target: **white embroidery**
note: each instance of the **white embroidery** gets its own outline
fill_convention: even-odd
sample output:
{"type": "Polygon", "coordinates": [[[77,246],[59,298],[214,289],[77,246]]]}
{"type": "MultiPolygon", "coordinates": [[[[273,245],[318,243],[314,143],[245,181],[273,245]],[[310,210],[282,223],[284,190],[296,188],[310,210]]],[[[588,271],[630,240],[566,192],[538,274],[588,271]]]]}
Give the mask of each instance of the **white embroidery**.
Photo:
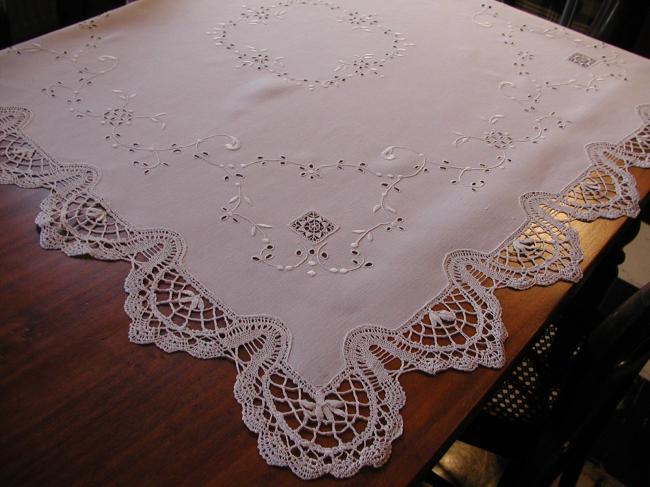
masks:
{"type": "Polygon", "coordinates": [[[568,59],[568,61],[576,64],[584,68],[588,68],[595,64],[597,60],[586,55],[581,53],[573,53],[568,59]]]}
{"type": "Polygon", "coordinates": [[[201,149],[197,146],[195,157],[225,171],[224,182],[234,181],[236,192],[222,208],[223,213],[220,218],[222,222],[230,221],[237,223],[244,221],[250,224],[250,236],[261,237],[262,246],[257,254],[250,258],[255,262],[262,263],[281,271],[290,271],[301,268],[306,263],[308,267],[307,275],[313,277],[317,275],[316,266],[334,274],[343,275],[360,269],[373,267],[373,262],[367,261],[360,248],[363,242],[371,243],[374,239],[374,234],[380,229],[390,232],[395,229],[401,231],[405,231],[405,220],[394,207],[387,202],[392,193],[401,191],[399,184],[429,172],[428,163],[424,155],[403,147],[393,146],[386,148],[381,154],[386,160],[396,159],[396,152],[403,151],[418,159],[411,172],[404,174],[383,173],[372,169],[364,162],[352,164],[339,159],[336,163],[318,164],[313,162],[303,163],[293,161],[285,156],[273,159],[260,156],[254,161],[240,164],[240,172],[233,173],[234,165],[228,166],[213,160],[207,151],[197,152],[201,149]],[[327,171],[353,169],[360,174],[380,179],[380,190],[377,201],[368,206],[368,215],[379,214],[384,216],[383,220],[366,228],[350,230],[354,236],[349,245],[350,251],[349,264],[339,265],[332,265],[326,262],[331,258],[326,248],[327,244],[325,237],[311,246],[299,246],[294,252],[298,261],[291,263],[275,263],[274,258],[276,249],[269,233],[274,225],[257,222],[241,209],[242,202],[253,206],[253,198],[244,191],[247,170],[265,167],[269,165],[298,168],[300,176],[308,180],[322,178],[327,171]]]}
{"type": "MultiPolygon", "coordinates": [[[[550,39],[570,40],[575,46],[589,52],[594,52],[593,56],[580,52],[574,53],[566,60],[585,69],[576,74],[576,77],[557,82],[557,81],[540,80],[546,73],[533,74],[528,70],[531,62],[535,60],[535,54],[529,50],[519,50],[514,53],[513,66],[520,68],[515,79],[501,81],[499,87],[507,97],[523,106],[525,112],[534,111],[544,94],[566,87],[592,92],[598,91],[603,83],[610,80],[627,81],[627,72],[624,61],[618,53],[608,54],[595,54],[610,49],[604,43],[576,35],[576,33],[560,26],[542,28],[529,24],[517,24],[505,18],[502,22],[505,29],[500,34],[504,44],[513,47],[519,44],[518,36],[522,33],[531,33],[550,39]],[[528,85],[533,89],[522,88],[528,85]]],[[[500,13],[491,5],[484,3],[479,11],[472,16],[472,21],[481,27],[492,28],[495,24],[491,19],[501,20],[500,13]]]]}
{"type": "MultiPolygon", "coordinates": [[[[125,308],[131,319],[129,339],[138,344],[154,343],[166,352],[185,351],[198,358],[229,358],[236,363],[238,374],[234,392],[246,425],[258,435],[258,449],[268,463],[289,467],[304,480],[321,476],[349,477],[366,465],[380,466],[389,458],[392,441],[402,434],[402,421],[399,412],[406,400],[398,379],[405,372],[417,370],[432,374],[448,369],[471,370],[479,366],[498,367],[504,364],[502,343],[506,336],[494,290],[505,287],[520,289],[581,278],[579,240],[571,222],[638,214],[638,197],[629,168],[650,166],[650,104],[638,108],[643,124],[640,129],[617,144],[597,143],[586,147],[590,166],[559,194],[529,193],[520,199],[527,218],[513,235],[489,254],[465,249],[450,253],[444,263],[450,284],[408,321],[395,329],[363,326],[350,331],[344,343],[345,368],[324,387],[315,387],[291,369],[287,362],[291,336],[280,320],[263,316],[238,316],[188,273],[182,262],[186,247],[181,236],[166,229],[139,229],[130,225],[92,191],[99,178],[99,170],[83,164],[61,164],[49,157],[22,132],[31,114],[22,108],[0,108],[0,183],[51,190],[37,218],[42,247],[60,249],[68,255],[88,255],[105,260],[126,260],[133,266],[124,286],[128,294],[125,308]]],[[[386,149],[386,157],[394,156],[395,147],[386,149]]]]}
{"type": "Polygon", "coordinates": [[[136,141],[124,142],[124,132],[137,120],[146,120],[156,124],[163,130],[166,128],[165,113],[159,113],[155,115],[139,115],[130,107],[132,100],[136,97],[136,93],[128,93],[120,89],[111,90],[120,101],[119,105],[101,110],[90,108],[86,103],[84,95],[97,79],[116,69],[119,63],[118,57],[110,55],[101,55],[95,59],[101,63],[102,69],[93,69],[79,59],[91,49],[96,49],[101,36],[90,35],[91,41],[72,53],[45,48],[39,44],[33,43],[26,47],[15,51],[19,54],[30,52],[46,52],[52,54],[56,59],[68,62],[81,76],[72,85],[57,81],[41,90],[50,97],[64,99],[70,112],[80,119],[88,118],[98,120],[101,125],[109,126],[112,130],[104,138],[113,148],[125,150],[133,154],[139,154],[144,157],[132,160],[134,166],[141,167],[144,173],[148,174],[154,169],[169,165],[162,157],[167,154],[182,152],[184,149],[195,148],[200,144],[216,138],[228,139],[223,148],[233,151],[240,149],[240,141],[232,134],[214,133],[183,144],[174,143],[158,146],[143,144],[136,141]]]}
{"type": "Polygon", "coordinates": [[[222,23],[207,33],[217,45],[223,47],[234,54],[239,62],[237,68],[246,67],[268,72],[290,83],[307,86],[311,90],[320,87],[340,86],[350,79],[371,75],[382,76],[381,71],[385,64],[398,57],[402,57],[407,48],[415,44],[407,42],[404,35],[380,24],[373,14],[366,15],[346,10],[333,3],[323,0],[285,0],[269,6],[245,7],[239,18],[222,23]],[[352,29],[370,33],[375,32],[385,37],[388,45],[380,57],[372,53],[358,53],[347,59],[340,59],[330,74],[319,80],[286,71],[283,57],[269,55],[269,49],[249,45],[241,46],[230,41],[231,32],[243,23],[255,25],[266,24],[271,21],[284,19],[288,8],[318,8],[327,11],[332,21],[349,24],[352,29]]]}
{"type": "MultiPolygon", "coordinates": [[[[291,271],[307,265],[307,275],[313,277],[317,275],[316,267],[337,275],[345,275],[352,271],[371,268],[374,264],[366,259],[360,248],[363,242],[372,242],[377,231],[405,230],[404,218],[387,200],[391,193],[400,191],[399,183],[429,171],[424,155],[411,151],[420,161],[411,173],[403,174],[383,173],[370,169],[365,161],[353,164],[340,160],[335,163],[323,164],[294,162],[285,156],[275,159],[260,157],[253,162],[240,164],[240,171],[232,163],[227,164],[214,160],[208,151],[201,150],[205,143],[216,138],[225,138],[229,141],[223,145],[228,150],[239,150],[240,141],[232,135],[217,133],[183,144],[172,143],[167,145],[149,146],[136,142],[125,142],[124,131],[128,131],[135,120],[144,120],[157,124],[163,131],[166,125],[164,112],[153,115],[138,115],[130,106],[137,94],[117,89],[111,90],[121,103],[98,114],[96,110],[84,107],[83,93],[95,79],[115,69],[118,65],[118,59],[114,56],[106,55],[96,58],[104,63],[111,62],[107,68],[93,71],[79,61],[79,56],[89,49],[88,45],[79,49],[74,56],[33,44],[29,51],[51,53],[59,60],[64,60],[88,75],[80,80],[78,85],[70,86],[59,81],[42,90],[50,96],[56,98],[62,93],[71,93],[75,96],[66,100],[71,112],[78,118],[98,119],[101,124],[112,128],[105,138],[114,148],[149,157],[133,159],[134,166],[140,167],[146,175],[155,169],[169,164],[162,156],[171,153],[177,153],[189,148],[194,148],[194,157],[220,169],[224,173],[223,182],[234,184],[236,192],[222,208],[221,221],[239,222],[244,221],[250,224],[250,233],[252,237],[260,236],[262,245],[257,255],[251,257],[253,261],[260,262],[282,271],[291,271]],[[324,171],[333,170],[354,169],[364,175],[381,178],[381,190],[378,200],[369,207],[370,213],[380,213],[386,217],[380,222],[365,228],[348,230],[353,236],[349,245],[350,253],[345,264],[332,265],[326,242],[310,247],[300,246],[294,251],[298,261],[291,263],[278,263],[273,261],[275,246],[270,235],[273,225],[265,222],[256,222],[241,209],[241,204],[253,205],[252,197],[244,192],[245,175],[244,170],[272,163],[298,168],[300,177],[310,180],[322,177],[324,171]]],[[[355,12],[344,20],[356,27],[363,28],[378,25],[371,17],[361,17],[355,12]]],[[[387,148],[382,155],[387,159],[394,159],[396,150],[411,150],[395,146],[387,148]]],[[[255,22],[266,20],[264,11],[256,10],[247,14],[255,22]]]]}
{"type": "Polygon", "coordinates": [[[312,244],[316,244],[321,242],[337,230],[339,228],[324,217],[312,210],[297,218],[289,224],[290,228],[305,239],[312,244]]]}
{"type": "MultiPolygon", "coordinates": [[[[518,144],[527,143],[536,144],[545,139],[550,127],[564,129],[572,122],[559,118],[554,111],[549,114],[533,120],[532,135],[515,138],[509,131],[492,129],[485,132],[480,136],[466,135],[460,132],[455,132],[456,137],[453,144],[456,148],[474,140],[483,143],[500,152],[495,157],[494,162],[481,162],[473,166],[459,166],[448,160],[443,160],[439,168],[443,170],[452,170],[457,173],[457,177],[451,180],[452,185],[462,183],[467,175],[473,173],[489,173],[498,168],[504,168],[505,163],[512,162],[511,150],[516,148],[518,144]]],[[[468,185],[474,192],[487,183],[482,179],[471,181],[468,185]]],[[[487,119],[488,125],[494,125],[506,118],[502,115],[497,114],[487,119]]]]}
{"type": "MultiPolygon", "coordinates": [[[[125,308],[131,320],[128,338],[136,344],[155,344],[166,352],[183,351],[202,359],[227,358],[236,363],[237,375],[234,390],[246,426],[258,435],[259,453],[272,465],[288,466],[297,475],[306,480],[328,474],[347,478],[366,466],[381,466],[389,457],[392,442],[403,433],[400,412],[406,399],[398,377],[413,370],[433,374],[449,369],[471,370],[479,366],[498,367],[504,364],[503,343],[506,335],[495,290],[505,287],[521,289],[581,278],[579,238],[571,223],[638,214],[638,195],[629,168],[650,168],[650,105],[638,107],[643,126],[617,144],[595,143],[586,147],[589,165],[582,174],[558,193],[527,193],[520,200],[526,219],[512,235],[490,253],[459,249],[447,255],[444,265],[449,285],[406,322],[394,328],[361,326],[347,334],[344,345],[345,368],[323,387],[315,387],[288,366],[291,335],[280,319],[264,316],[239,316],[232,311],[189,273],[183,264],[185,245],[182,236],[165,229],[140,229],[129,224],[93,191],[100,176],[98,169],[84,164],[59,164],[23,133],[30,113],[22,108],[0,108],[0,183],[50,190],[37,218],[43,248],[60,249],[68,255],[86,255],[105,260],[125,260],[132,265],[124,287],[128,295],[125,308]]],[[[386,216],[383,228],[396,228],[398,210],[389,205],[387,200],[403,179],[417,177],[427,171],[427,160],[422,154],[397,146],[385,148],[384,157],[391,161],[399,151],[418,157],[412,172],[404,175],[379,173],[363,163],[298,163],[285,158],[258,160],[237,168],[232,164],[220,164],[202,150],[203,138],[182,146],[194,148],[196,158],[217,167],[236,191],[224,209],[225,220],[240,218],[250,223],[250,234],[270,246],[271,225],[248,221],[239,208],[254,201],[244,192],[244,170],[272,163],[294,169],[306,181],[326,177],[327,170],[353,170],[379,179],[382,195],[368,205],[367,212],[386,216]]],[[[491,128],[480,136],[458,134],[459,145],[469,142],[484,144],[502,155],[513,145],[543,140],[545,124],[559,124],[561,119],[552,114],[537,120],[532,136],[514,137],[511,130],[491,128]]],[[[91,113],[112,130],[123,129],[139,115],[129,109],[130,94],[116,93],[126,97],[119,106],[91,113]]],[[[354,230],[353,252],[362,241],[371,241],[376,228],[354,230]]],[[[71,97],[72,113],[86,117],[86,113],[71,97]]],[[[498,113],[488,120],[490,127],[507,119],[498,113]]],[[[164,114],[143,117],[161,126],[164,114]]],[[[307,256],[304,262],[310,276],[316,273],[307,256]]],[[[240,143],[230,138],[225,148],[235,150],[240,143]]],[[[441,164],[459,172],[474,169],[441,164]]],[[[267,20],[258,10],[253,19],[267,20]]],[[[521,62],[535,61],[526,54],[521,62]]],[[[331,233],[315,245],[325,244],[331,233]]],[[[65,90],[55,87],[55,96],[65,90]]],[[[215,133],[212,137],[232,137],[215,133]]]]}

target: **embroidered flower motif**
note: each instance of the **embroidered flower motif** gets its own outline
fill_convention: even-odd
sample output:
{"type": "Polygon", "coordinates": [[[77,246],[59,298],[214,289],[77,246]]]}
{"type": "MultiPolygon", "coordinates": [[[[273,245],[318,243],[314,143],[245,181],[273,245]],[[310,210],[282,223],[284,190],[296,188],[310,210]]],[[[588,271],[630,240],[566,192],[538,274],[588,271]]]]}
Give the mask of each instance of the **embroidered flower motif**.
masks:
{"type": "Polygon", "coordinates": [[[308,164],[299,166],[301,171],[300,176],[303,177],[307,177],[310,179],[320,178],[321,176],[320,172],[320,168],[315,166],[312,162],[308,164]]]}
{"type": "Polygon", "coordinates": [[[495,148],[499,149],[503,149],[510,148],[514,146],[512,137],[506,132],[493,130],[485,135],[485,142],[489,145],[495,148]]]}
{"type": "Polygon", "coordinates": [[[353,12],[348,12],[347,16],[343,17],[340,21],[349,23],[356,29],[368,30],[369,26],[377,25],[378,21],[374,17],[372,14],[363,16],[357,11],[353,12]]]}
{"type": "Polygon", "coordinates": [[[290,223],[290,228],[305,239],[314,244],[318,243],[322,241],[337,230],[338,227],[331,222],[314,211],[310,211],[290,223]]]}
{"type": "Polygon", "coordinates": [[[316,419],[327,423],[331,423],[335,420],[334,415],[344,418],[348,415],[345,410],[345,402],[338,400],[327,399],[321,394],[317,394],[314,401],[305,400],[301,400],[300,404],[309,416],[316,419]]]}
{"type": "Polygon", "coordinates": [[[285,11],[281,11],[273,13],[270,7],[264,6],[260,6],[255,8],[245,7],[246,8],[245,12],[242,12],[241,17],[246,20],[247,20],[249,24],[260,24],[258,23],[266,24],[269,19],[273,16],[280,18],[284,15],[285,11]]]}
{"type": "Polygon", "coordinates": [[[90,20],[79,23],[79,27],[90,31],[97,29],[98,25],[95,19],[90,20]]]}
{"type": "Polygon", "coordinates": [[[260,71],[266,71],[288,82],[307,87],[310,90],[338,86],[355,77],[366,77],[367,72],[379,75],[387,62],[403,56],[408,47],[413,46],[402,33],[396,32],[380,23],[373,15],[362,15],[357,12],[349,12],[336,5],[325,0],[312,1],[302,0],[288,0],[266,7],[243,7],[244,11],[238,18],[221,23],[208,32],[215,44],[234,53],[239,61],[237,68],[253,67],[260,71]],[[386,45],[380,48],[376,54],[358,54],[339,60],[332,72],[325,72],[316,77],[302,75],[287,71],[282,57],[269,56],[263,52],[268,49],[259,49],[249,44],[242,45],[231,42],[229,33],[243,24],[265,24],[284,18],[289,8],[314,8],[340,12],[336,16],[332,15],[331,20],[349,25],[352,30],[361,30],[365,32],[372,32],[383,38],[386,45]]]}
{"type": "Polygon", "coordinates": [[[584,68],[588,68],[595,64],[597,61],[589,56],[581,53],[573,53],[567,60],[584,68]]]}
{"type": "Polygon", "coordinates": [[[103,116],[104,120],[114,127],[123,125],[124,124],[130,124],[133,119],[133,114],[131,111],[124,108],[115,108],[104,112],[103,116]]]}
{"type": "Polygon", "coordinates": [[[515,66],[524,67],[528,61],[532,61],[535,57],[534,54],[527,50],[523,50],[525,51],[518,51],[516,55],[516,59],[514,63],[512,64],[515,66]]]}
{"type": "Polygon", "coordinates": [[[355,60],[351,63],[351,67],[356,75],[364,76],[368,72],[375,73],[373,74],[379,75],[378,67],[379,68],[383,66],[378,61],[374,60],[372,55],[368,54],[363,56],[355,56],[355,60]]]}
{"type": "Polygon", "coordinates": [[[221,221],[225,221],[231,219],[235,223],[239,223],[239,219],[237,217],[238,215],[234,212],[226,207],[221,208],[225,212],[221,215],[220,219],[221,221]]]}
{"type": "Polygon", "coordinates": [[[249,57],[251,63],[255,65],[259,70],[269,68],[270,59],[269,55],[263,50],[261,51],[256,51],[253,55],[249,57]]]}
{"type": "MultiPolygon", "coordinates": [[[[276,422],[270,426],[266,418],[273,414],[286,414],[284,406],[281,408],[277,405],[284,401],[283,406],[294,401],[294,405],[304,407],[304,416],[322,419],[326,424],[336,421],[343,422],[336,419],[345,413],[346,403],[333,399],[325,399],[325,394],[313,395],[313,400],[296,400],[291,398],[295,396],[296,387],[290,382],[293,380],[291,374],[286,376],[280,375],[280,380],[273,382],[269,379],[264,385],[273,395],[273,389],[280,391],[270,400],[261,401],[259,394],[251,393],[250,383],[246,381],[240,381],[235,385],[240,388],[235,391],[238,399],[245,398],[244,411],[247,415],[245,419],[251,430],[260,431],[260,446],[266,448],[266,452],[271,452],[271,457],[268,461],[276,464],[286,460],[289,456],[294,455],[293,445],[285,445],[282,441],[297,433],[288,427],[289,421],[276,428],[276,422]],[[264,409],[264,414],[260,414],[260,400],[264,409]],[[273,450],[280,445],[279,451],[273,450]]],[[[353,374],[358,370],[351,370],[349,382],[353,388],[351,393],[340,392],[345,395],[350,405],[349,423],[352,424],[352,419],[360,416],[361,421],[349,427],[349,431],[356,431],[360,436],[368,431],[376,435],[376,431],[386,434],[386,443],[390,444],[395,432],[401,432],[401,424],[393,418],[399,418],[398,412],[393,411],[398,407],[393,403],[389,403],[389,407],[382,406],[377,408],[378,414],[376,421],[372,416],[373,423],[369,422],[370,426],[363,425],[363,421],[367,416],[357,413],[357,406],[363,403],[367,396],[367,402],[372,406],[380,404],[379,399],[383,399],[386,390],[390,390],[399,387],[396,383],[397,377],[404,371],[418,368],[425,370],[422,359],[425,348],[421,346],[416,351],[422,353],[412,353],[408,350],[400,357],[405,365],[402,369],[392,370],[387,365],[385,371],[380,367],[384,364],[371,352],[366,362],[374,366],[370,369],[373,374],[368,382],[357,380],[353,374]],[[357,394],[353,380],[364,386],[368,383],[372,386],[368,393],[357,394]],[[356,429],[357,426],[363,426],[363,428],[356,429]],[[374,425],[379,425],[378,427],[370,428],[374,425]],[[374,382],[375,377],[378,382],[374,382]]],[[[160,326],[160,332],[155,338],[162,337],[166,338],[171,336],[172,341],[154,342],[162,348],[166,346],[165,350],[184,350],[194,353],[197,349],[194,344],[198,342],[202,344],[214,345],[219,351],[223,350],[235,359],[239,370],[239,365],[244,369],[249,362],[242,360],[240,364],[238,352],[241,346],[246,346],[251,337],[244,331],[243,339],[228,344],[230,348],[226,349],[220,333],[211,336],[205,332],[207,326],[197,327],[193,330],[187,327],[187,331],[175,338],[176,333],[168,333],[166,327],[172,327],[174,323],[170,318],[170,326],[153,316],[148,320],[134,321],[133,326],[138,335],[133,335],[140,338],[142,343],[146,340],[153,342],[154,338],[149,338],[151,326],[160,326]]],[[[308,471],[312,476],[332,472],[335,467],[340,470],[344,468],[349,469],[348,464],[344,463],[349,461],[353,468],[358,466],[358,461],[360,449],[359,444],[367,440],[363,437],[356,441],[333,447],[337,449],[324,448],[320,445],[311,446],[305,440],[297,447],[302,458],[308,458],[310,470],[308,471]],[[333,466],[337,453],[333,455],[331,451],[342,452],[340,463],[333,466]],[[344,456],[349,452],[351,452],[349,456],[344,456]]],[[[471,310],[498,323],[500,318],[495,317],[495,309],[498,313],[498,304],[490,305],[486,311],[485,300],[475,299],[477,290],[472,286],[472,281],[468,281],[462,275],[458,278],[461,284],[471,288],[470,292],[462,293],[445,294],[441,301],[440,307],[450,306],[454,309],[458,309],[459,331],[464,326],[474,326],[474,321],[471,310]]],[[[536,283],[540,279],[547,277],[550,273],[548,262],[545,258],[543,263],[532,262],[531,267],[520,267],[517,263],[505,272],[500,271],[495,265],[491,288],[486,288],[485,292],[490,293],[498,287],[518,284],[520,285],[524,278],[519,276],[528,271],[527,279],[532,283],[536,283]]],[[[155,282],[158,276],[163,276],[165,284],[169,283],[170,289],[173,285],[176,289],[188,280],[183,271],[182,263],[175,256],[174,260],[170,259],[166,262],[153,260],[157,255],[146,256],[152,261],[165,267],[157,266],[152,279],[150,275],[151,271],[147,272],[146,267],[142,265],[143,271],[141,277],[136,276],[146,287],[146,291],[156,300],[156,289],[150,289],[151,281],[155,282]],[[169,274],[168,279],[164,274],[169,274]]],[[[255,358],[261,363],[271,364],[274,368],[269,370],[273,373],[265,374],[263,378],[268,379],[275,372],[284,373],[281,367],[275,367],[279,360],[277,350],[287,350],[291,339],[283,333],[279,327],[282,341],[288,345],[284,348],[276,347],[261,347],[255,358]],[[264,353],[273,354],[269,360],[264,353]]],[[[486,340],[478,343],[487,343],[487,347],[495,347],[487,349],[487,353],[481,354],[488,357],[487,365],[493,365],[502,363],[503,359],[501,354],[502,350],[499,346],[503,337],[499,334],[499,327],[494,327],[496,331],[491,331],[486,340]]],[[[645,133],[641,135],[635,135],[636,139],[626,139],[625,143],[632,147],[629,152],[624,152],[631,160],[630,164],[640,166],[643,162],[648,151],[639,151],[638,141],[649,141],[647,124],[645,127],[645,133]]],[[[405,325],[397,331],[394,335],[383,333],[376,337],[370,334],[373,328],[369,328],[368,336],[378,340],[386,337],[387,349],[394,350],[389,346],[395,342],[393,338],[397,336],[396,340],[403,340],[408,330],[409,335],[419,333],[420,322],[406,330],[405,325]]],[[[576,254],[575,247],[571,247],[569,251],[561,249],[562,239],[558,239],[561,243],[550,242],[546,240],[537,240],[539,248],[553,245],[554,248],[558,248],[562,253],[561,257],[567,258],[571,261],[571,266],[577,268],[579,258],[576,254]]],[[[627,208],[633,208],[635,203],[635,195],[625,199],[625,188],[634,185],[627,177],[620,176],[622,181],[621,188],[623,204],[628,204],[622,208],[614,207],[615,203],[610,203],[607,208],[624,214],[627,208]]],[[[202,307],[203,302],[197,294],[181,287],[182,291],[177,291],[176,296],[177,301],[188,303],[191,310],[202,307]]],[[[605,179],[615,173],[618,168],[613,161],[603,160],[597,160],[591,161],[597,166],[590,171],[599,171],[605,179]],[[604,171],[601,167],[609,168],[609,171],[604,171]]],[[[137,315],[148,317],[147,303],[137,294],[142,288],[134,285],[129,291],[133,298],[132,303],[137,311],[143,311],[137,315]]],[[[451,311],[428,311],[431,322],[442,324],[451,323],[455,316],[451,311]]],[[[460,263],[467,268],[468,265],[483,265],[485,261],[485,253],[462,257],[466,260],[455,262],[456,268],[461,268],[460,263]]],[[[456,353],[448,355],[453,359],[459,354],[469,360],[471,364],[481,364],[486,365],[486,361],[480,362],[477,358],[473,348],[465,355],[466,347],[455,349],[456,353]]],[[[535,245],[533,239],[519,237],[514,242],[514,248],[529,248],[534,249],[535,245]]],[[[65,238],[60,238],[57,242],[75,238],[81,240],[73,234],[67,235],[63,227],[56,227],[52,224],[44,225],[44,232],[52,228],[56,228],[56,232],[61,234],[65,238]]],[[[109,257],[114,258],[114,252],[124,252],[123,258],[137,255],[135,252],[131,254],[132,250],[122,250],[118,247],[110,245],[111,240],[107,238],[103,242],[108,242],[110,251],[109,257]]],[[[363,351],[365,353],[368,349],[367,340],[359,341],[366,348],[360,349],[345,346],[346,356],[363,351]]],[[[16,179],[24,176],[28,181],[33,180],[37,183],[43,185],[43,178],[36,178],[31,173],[27,172],[22,174],[18,173],[16,179]]],[[[226,319],[227,310],[223,315],[218,314],[210,324],[214,323],[214,330],[226,319]]],[[[364,465],[369,463],[371,459],[376,459],[375,451],[370,450],[366,456],[366,451],[362,452],[365,458],[364,465]]],[[[47,209],[55,217],[62,214],[54,204],[50,203],[47,209]]],[[[317,431],[315,427],[310,430],[314,434],[330,434],[333,428],[324,428],[317,431]]],[[[302,462],[295,467],[297,462],[292,465],[296,472],[305,472],[304,467],[308,463],[302,462]]],[[[372,439],[376,437],[369,436],[366,445],[374,446],[378,443],[372,439]]],[[[552,223],[557,223],[557,228],[561,228],[565,222],[564,217],[556,222],[551,219],[552,223]]],[[[567,219],[580,218],[570,211],[567,214],[567,219]]],[[[80,191],[83,195],[88,190],[86,186],[81,186],[80,191]]],[[[312,426],[299,423],[298,428],[308,428],[312,426]]],[[[413,347],[421,345],[412,338],[413,347]]],[[[601,211],[599,206],[593,205],[594,211],[601,211]]],[[[71,191],[72,197],[76,197],[79,192],[71,191]]],[[[297,432],[306,438],[306,434],[302,430],[297,432]]],[[[63,174],[67,176],[69,169],[66,168],[63,174]]],[[[102,252],[102,246],[98,246],[98,252],[102,252]]],[[[594,187],[597,183],[586,183],[594,187]]],[[[618,185],[613,192],[618,193],[618,185]]],[[[387,454],[385,449],[379,453],[387,454]]],[[[136,229],[133,233],[139,237],[136,229]]],[[[427,368],[427,372],[431,372],[431,368],[427,368]]],[[[378,343],[383,346],[384,341],[378,343]]],[[[253,322],[253,331],[256,325],[253,322]]],[[[52,182],[52,177],[47,179],[52,182]]],[[[365,380],[365,375],[360,377],[365,380]]],[[[345,390],[340,385],[340,390],[345,390]]],[[[604,183],[602,189],[606,189],[604,183]]],[[[58,166],[55,171],[59,172],[58,166]]],[[[554,201],[549,198],[549,202],[554,201]]],[[[157,245],[159,241],[154,241],[157,245]]],[[[210,302],[206,298],[206,303],[210,302]]],[[[244,330],[249,330],[247,326],[244,330]]],[[[217,308],[219,313],[222,311],[217,308]]],[[[450,366],[454,366],[453,362],[450,366]]]]}

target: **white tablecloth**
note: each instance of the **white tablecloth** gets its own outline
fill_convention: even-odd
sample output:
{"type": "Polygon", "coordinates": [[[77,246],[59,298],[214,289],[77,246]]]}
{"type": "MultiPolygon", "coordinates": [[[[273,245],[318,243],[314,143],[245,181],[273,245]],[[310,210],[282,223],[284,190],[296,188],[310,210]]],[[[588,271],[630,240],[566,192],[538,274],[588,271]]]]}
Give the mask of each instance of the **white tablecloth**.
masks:
{"type": "Polygon", "coordinates": [[[133,263],[126,284],[131,340],[204,358],[227,357],[237,362],[236,394],[247,426],[259,434],[259,449],[269,463],[289,466],[300,477],[349,476],[365,465],[381,465],[388,457],[392,440],[401,434],[399,411],[405,399],[397,377],[408,370],[436,371],[502,365],[504,332],[495,287],[521,288],[580,278],[580,248],[569,221],[636,214],[638,197],[628,167],[648,165],[650,80],[649,61],[496,3],[470,0],[322,1],[278,1],[243,6],[238,2],[143,0],[125,8],[4,51],[0,58],[1,182],[52,189],[38,218],[43,247],[133,263]]]}

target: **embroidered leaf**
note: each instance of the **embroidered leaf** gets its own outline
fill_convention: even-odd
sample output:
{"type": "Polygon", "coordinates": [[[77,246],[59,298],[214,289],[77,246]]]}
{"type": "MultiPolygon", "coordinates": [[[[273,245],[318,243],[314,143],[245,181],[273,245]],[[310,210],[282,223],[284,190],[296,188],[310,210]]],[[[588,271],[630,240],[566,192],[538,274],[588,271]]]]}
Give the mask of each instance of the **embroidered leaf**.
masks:
{"type": "Polygon", "coordinates": [[[376,213],[381,207],[381,206],[382,205],[378,204],[374,206],[372,210],[374,212],[372,213],[376,213]]]}
{"type": "Polygon", "coordinates": [[[392,160],[396,157],[394,152],[395,146],[389,146],[382,151],[382,157],[383,157],[388,160],[392,160]]]}
{"type": "Polygon", "coordinates": [[[255,236],[256,235],[257,229],[255,226],[252,226],[251,229],[251,236],[255,236]]]}
{"type": "Polygon", "coordinates": [[[237,196],[233,196],[228,202],[228,203],[232,203],[238,200],[239,196],[235,195],[237,196]]]}
{"type": "Polygon", "coordinates": [[[489,119],[489,123],[491,124],[495,124],[500,119],[505,118],[505,116],[503,115],[494,115],[489,119]]]}
{"type": "Polygon", "coordinates": [[[240,142],[236,137],[232,136],[227,136],[230,138],[230,142],[225,144],[225,148],[229,150],[238,150],[241,146],[240,142]]]}

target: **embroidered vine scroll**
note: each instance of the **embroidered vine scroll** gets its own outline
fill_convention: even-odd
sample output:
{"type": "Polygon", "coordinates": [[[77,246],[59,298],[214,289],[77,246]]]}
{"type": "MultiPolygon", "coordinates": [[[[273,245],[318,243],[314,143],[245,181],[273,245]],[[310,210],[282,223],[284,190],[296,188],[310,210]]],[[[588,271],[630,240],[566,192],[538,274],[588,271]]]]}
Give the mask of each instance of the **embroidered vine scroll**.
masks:
{"type": "Polygon", "coordinates": [[[492,2],[438,0],[393,2],[289,0],[250,5],[206,0],[179,3],[171,0],[142,0],[118,11],[1,52],[0,66],[0,183],[50,190],[36,219],[43,248],[132,264],[125,286],[130,341],[205,359],[228,358],[236,364],[235,394],[246,426],[257,434],[259,451],[270,464],[286,466],[302,478],[351,476],[364,466],[379,466],[389,459],[391,444],[403,432],[400,411],[406,399],[398,378],[408,371],[436,372],[502,366],[505,335],[496,288],[520,289],[580,278],[581,250],[572,222],[636,215],[639,198],[629,168],[650,165],[650,64],[640,58],[492,2]]]}

